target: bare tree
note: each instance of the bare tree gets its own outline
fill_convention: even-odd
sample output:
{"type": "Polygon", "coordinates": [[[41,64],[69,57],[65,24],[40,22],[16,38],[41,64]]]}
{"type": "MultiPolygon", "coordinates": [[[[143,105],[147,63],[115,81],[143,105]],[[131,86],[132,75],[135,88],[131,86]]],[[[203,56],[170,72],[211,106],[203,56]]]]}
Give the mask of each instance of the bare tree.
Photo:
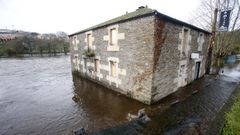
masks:
{"type": "MultiPolygon", "coordinates": [[[[230,25],[229,30],[232,31],[240,28],[239,11],[240,7],[239,2],[240,4],[239,0],[201,0],[201,3],[199,7],[192,13],[190,18],[188,22],[199,27],[204,29],[208,31],[211,31],[214,18],[214,10],[217,8],[219,12],[223,10],[231,9],[232,10],[231,15],[230,25]]],[[[217,21],[218,23],[218,20],[217,21]]]]}
{"type": "MultiPolygon", "coordinates": [[[[192,18],[188,21],[192,24],[212,32],[208,53],[209,55],[208,61],[206,69],[207,73],[208,73],[211,66],[216,67],[219,69],[222,65],[219,61],[224,57],[227,55],[232,53],[237,44],[236,43],[236,34],[238,34],[237,29],[239,32],[240,26],[240,4],[239,0],[202,0],[200,5],[198,9],[192,14],[192,18]],[[216,18],[219,16],[220,11],[224,11],[227,10],[231,10],[229,29],[229,31],[225,32],[219,32],[217,29],[219,23],[219,19],[216,18]]],[[[218,70],[215,71],[218,72],[218,70]]]]}

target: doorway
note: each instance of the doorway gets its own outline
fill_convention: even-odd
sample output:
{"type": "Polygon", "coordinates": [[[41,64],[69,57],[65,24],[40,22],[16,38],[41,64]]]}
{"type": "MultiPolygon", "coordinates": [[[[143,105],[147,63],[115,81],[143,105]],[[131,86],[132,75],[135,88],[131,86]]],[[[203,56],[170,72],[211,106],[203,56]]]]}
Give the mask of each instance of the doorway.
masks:
{"type": "Polygon", "coordinates": [[[186,64],[181,64],[183,65],[180,65],[179,73],[179,77],[178,75],[179,79],[178,86],[181,87],[185,86],[186,84],[186,80],[185,82],[186,76],[186,64]]]}
{"type": "Polygon", "coordinates": [[[200,76],[200,70],[201,62],[196,62],[195,67],[195,69],[194,80],[198,79],[200,76]]]}
{"type": "Polygon", "coordinates": [[[87,58],[83,58],[83,72],[87,72],[87,58]]]}
{"type": "Polygon", "coordinates": [[[74,60],[75,71],[79,71],[79,60],[78,55],[75,55],[74,60]]]}

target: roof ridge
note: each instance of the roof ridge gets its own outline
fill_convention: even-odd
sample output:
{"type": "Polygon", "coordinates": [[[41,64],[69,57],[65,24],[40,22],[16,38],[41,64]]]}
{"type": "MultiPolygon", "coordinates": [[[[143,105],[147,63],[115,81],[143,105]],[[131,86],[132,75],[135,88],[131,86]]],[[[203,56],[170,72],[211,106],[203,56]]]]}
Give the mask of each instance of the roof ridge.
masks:
{"type": "Polygon", "coordinates": [[[71,36],[84,32],[98,28],[106,26],[112,24],[122,21],[123,21],[134,18],[145,15],[150,14],[154,12],[155,12],[157,11],[150,8],[145,7],[143,8],[138,8],[137,10],[124,14],[109,20],[98,24],[83,30],[77,32],[70,35],[68,36],[71,36]]]}

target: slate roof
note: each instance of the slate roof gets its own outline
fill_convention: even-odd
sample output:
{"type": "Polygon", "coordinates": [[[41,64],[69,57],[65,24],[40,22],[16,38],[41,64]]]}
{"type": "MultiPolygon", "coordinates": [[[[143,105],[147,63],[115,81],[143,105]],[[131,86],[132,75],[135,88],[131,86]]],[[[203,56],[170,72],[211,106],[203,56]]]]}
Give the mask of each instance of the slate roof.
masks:
{"type": "Polygon", "coordinates": [[[211,33],[207,31],[192,25],[176,19],[166,15],[160,13],[156,10],[151,9],[146,7],[141,7],[135,11],[128,13],[127,13],[123,15],[107,21],[94,26],[88,28],[75,33],[69,35],[69,37],[91,30],[97,29],[103,27],[118,23],[119,23],[131,20],[144,17],[153,15],[157,16],[162,19],[166,21],[171,22],[185,26],[189,27],[193,29],[198,30],[205,33],[209,34],[211,33]]]}

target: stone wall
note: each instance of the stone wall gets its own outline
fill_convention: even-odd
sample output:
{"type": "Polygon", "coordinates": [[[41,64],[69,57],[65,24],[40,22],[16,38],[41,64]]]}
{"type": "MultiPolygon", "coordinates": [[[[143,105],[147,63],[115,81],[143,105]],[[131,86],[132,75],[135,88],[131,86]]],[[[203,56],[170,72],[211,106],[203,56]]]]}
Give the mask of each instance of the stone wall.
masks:
{"type": "Polygon", "coordinates": [[[72,56],[71,54],[72,70],[77,71],[80,75],[116,91],[138,100],[147,104],[151,104],[176,91],[179,87],[183,87],[194,80],[196,76],[195,72],[196,62],[201,62],[199,78],[205,74],[205,64],[207,52],[208,36],[204,33],[179,25],[162,20],[156,16],[149,16],[108,26],[107,26],[73,36],[70,39],[72,56]],[[116,37],[117,41],[113,47],[110,41],[111,40],[110,35],[112,29],[116,30],[116,37]],[[85,55],[85,51],[89,48],[95,52],[95,57],[90,58],[85,55]],[[116,66],[116,75],[111,75],[111,62],[114,62],[116,66]],[[100,60],[99,71],[96,71],[95,67],[95,59],[100,60]],[[191,59],[191,53],[199,53],[200,57],[197,59],[191,59]],[[87,44],[88,40],[86,36],[90,34],[89,38],[92,42],[90,48],[87,44]]]}
{"type": "Polygon", "coordinates": [[[154,67],[153,81],[152,88],[152,103],[153,103],[174,92],[180,87],[182,87],[193,81],[194,79],[195,68],[196,62],[201,62],[200,73],[199,77],[205,75],[205,64],[207,52],[208,36],[210,36],[198,31],[185,27],[168,22],[166,22],[156,17],[155,20],[155,45],[159,52],[154,54],[154,61],[156,61],[154,67]],[[186,42],[186,49],[187,50],[183,51],[183,32],[185,28],[189,31],[186,42]],[[190,58],[192,53],[200,53],[200,58],[194,60],[190,58]],[[200,34],[204,35],[204,39],[199,39],[200,34]]]}
{"type": "Polygon", "coordinates": [[[101,28],[91,31],[84,33],[79,34],[71,37],[72,66],[73,71],[78,71],[80,75],[87,77],[92,80],[105,86],[122,93],[127,95],[140,101],[145,103],[150,104],[151,98],[151,90],[153,67],[154,34],[154,16],[146,17],[125,22],[101,28]],[[96,73],[94,70],[94,58],[88,58],[83,55],[85,50],[87,49],[86,36],[88,32],[92,33],[92,48],[95,53],[95,58],[100,59],[100,72],[96,73]],[[117,30],[117,40],[118,38],[117,47],[109,46],[109,29],[116,28],[117,30]],[[117,67],[117,74],[115,78],[110,75],[110,66],[109,64],[111,60],[116,61],[117,67]],[[74,45],[77,45],[78,50],[74,50],[74,45]],[[85,58],[86,62],[83,62],[85,58]],[[76,36],[76,39],[73,38],[76,36]],[[84,66],[87,65],[87,68],[84,66]]]}

